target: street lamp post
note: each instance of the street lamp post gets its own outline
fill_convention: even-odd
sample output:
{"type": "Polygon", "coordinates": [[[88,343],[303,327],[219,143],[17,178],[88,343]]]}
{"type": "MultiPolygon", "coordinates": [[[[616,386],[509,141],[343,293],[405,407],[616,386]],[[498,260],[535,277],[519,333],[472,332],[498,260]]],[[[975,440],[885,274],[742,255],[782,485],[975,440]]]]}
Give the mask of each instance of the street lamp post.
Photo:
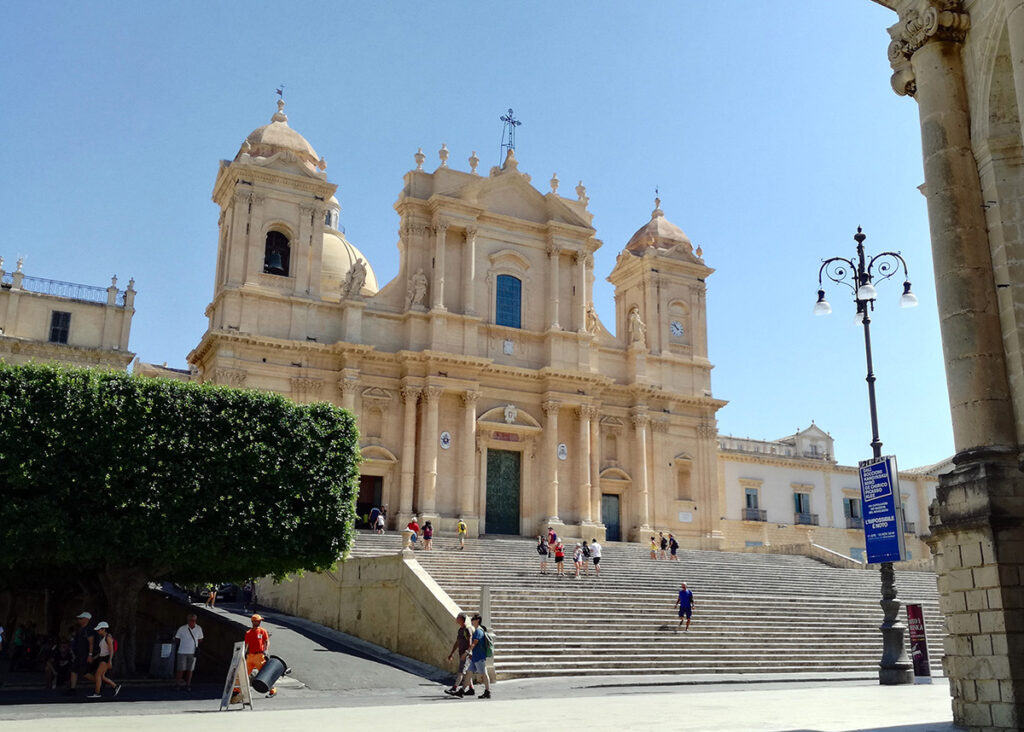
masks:
{"type": "MultiPolygon", "coordinates": [[[[853,291],[856,308],[855,322],[863,324],[867,371],[867,380],[872,434],[871,446],[874,458],[880,458],[882,445],[879,436],[870,332],[870,317],[877,294],[873,280],[881,282],[892,277],[902,269],[904,274],[903,293],[900,299],[900,307],[914,307],[919,303],[911,290],[906,262],[898,252],[884,252],[868,259],[865,255],[863,243],[866,238],[859,226],[854,238],[857,244],[855,261],[838,256],[824,260],[819,270],[818,298],[814,308],[814,315],[826,315],[832,312],[823,288],[823,277],[847,286],[853,291]]],[[[905,626],[897,620],[900,604],[895,586],[893,562],[885,562],[880,565],[883,622],[880,628],[883,641],[883,652],[879,667],[879,682],[885,685],[913,683],[912,665],[906,653],[904,642],[905,626]]]]}

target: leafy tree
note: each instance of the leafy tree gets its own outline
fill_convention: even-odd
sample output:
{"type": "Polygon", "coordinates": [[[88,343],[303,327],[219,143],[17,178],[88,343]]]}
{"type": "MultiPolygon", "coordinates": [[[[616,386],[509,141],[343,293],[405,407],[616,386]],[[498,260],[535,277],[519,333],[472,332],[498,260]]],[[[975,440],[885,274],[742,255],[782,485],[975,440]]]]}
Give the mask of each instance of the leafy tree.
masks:
{"type": "Polygon", "coordinates": [[[148,580],[190,582],[269,575],[330,568],[351,544],[358,473],[358,435],[352,415],[328,404],[297,405],[276,394],[52,365],[0,366],[0,585],[63,584],[75,580],[85,588],[102,588],[112,629],[122,648],[120,671],[135,660],[135,619],[139,595],[148,580]]]}

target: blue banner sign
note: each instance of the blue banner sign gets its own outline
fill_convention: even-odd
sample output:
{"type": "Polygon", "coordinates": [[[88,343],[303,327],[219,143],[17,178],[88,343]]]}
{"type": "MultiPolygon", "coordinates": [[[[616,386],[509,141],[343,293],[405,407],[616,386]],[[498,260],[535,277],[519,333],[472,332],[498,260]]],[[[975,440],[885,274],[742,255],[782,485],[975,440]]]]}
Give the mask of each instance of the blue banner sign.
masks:
{"type": "Polygon", "coordinates": [[[859,469],[867,563],[893,562],[902,560],[906,557],[902,509],[895,455],[859,462],[859,469]]]}

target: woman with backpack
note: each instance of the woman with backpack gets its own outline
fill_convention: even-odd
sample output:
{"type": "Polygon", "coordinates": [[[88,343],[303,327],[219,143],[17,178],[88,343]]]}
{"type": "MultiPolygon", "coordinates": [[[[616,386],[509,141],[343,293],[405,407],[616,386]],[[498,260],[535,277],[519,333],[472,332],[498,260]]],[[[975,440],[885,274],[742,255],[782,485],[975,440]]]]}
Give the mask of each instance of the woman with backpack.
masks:
{"type": "Polygon", "coordinates": [[[106,675],[112,665],[113,659],[117,649],[117,642],[109,632],[109,624],[103,620],[94,629],[98,637],[95,654],[93,658],[91,672],[95,681],[95,692],[86,698],[97,699],[102,697],[101,693],[102,685],[106,684],[113,688],[115,698],[123,686],[115,682],[106,675]]]}
{"type": "Polygon", "coordinates": [[[489,675],[486,666],[486,658],[493,655],[492,647],[489,641],[487,628],[482,625],[482,618],[480,614],[474,614],[471,619],[473,627],[470,649],[470,665],[469,670],[475,682],[479,682],[479,676],[483,677],[485,691],[477,698],[482,699],[491,699],[489,675]]]}
{"type": "Polygon", "coordinates": [[[422,530],[423,536],[423,546],[424,550],[430,550],[432,546],[432,539],[433,529],[431,521],[427,520],[425,523],[422,530]]]}
{"type": "Polygon", "coordinates": [[[540,557],[540,572],[543,576],[547,574],[547,568],[549,553],[549,548],[542,536],[537,536],[538,544],[537,542],[536,550],[540,557]]]}
{"type": "Polygon", "coordinates": [[[589,563],[591,556],[591,549],[586,540],[584,540],[582,544],[582,552],[583,558],[582,562],[583,574],[588,576],[589,572],[589,563]]]}

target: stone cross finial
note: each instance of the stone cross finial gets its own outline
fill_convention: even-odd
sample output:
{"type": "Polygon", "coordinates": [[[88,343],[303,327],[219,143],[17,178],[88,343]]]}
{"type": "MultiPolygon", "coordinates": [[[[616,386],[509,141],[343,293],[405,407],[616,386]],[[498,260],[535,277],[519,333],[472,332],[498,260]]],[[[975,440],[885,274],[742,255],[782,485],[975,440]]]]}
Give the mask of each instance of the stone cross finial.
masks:
{"type": "Polygon", "coordinates": [[[414,159],[416,163],[416,171],[422,171],[424,167],[422,167],[426,157],[422,150],[421,146],[414,155],[414,159]]]}

